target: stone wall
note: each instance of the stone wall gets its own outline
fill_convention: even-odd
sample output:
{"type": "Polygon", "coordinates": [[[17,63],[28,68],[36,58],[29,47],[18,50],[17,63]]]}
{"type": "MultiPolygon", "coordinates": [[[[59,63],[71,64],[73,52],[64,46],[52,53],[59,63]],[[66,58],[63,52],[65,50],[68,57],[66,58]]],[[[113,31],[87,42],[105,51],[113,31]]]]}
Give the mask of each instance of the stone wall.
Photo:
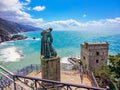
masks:
{"type": "Polygon", "coordinates": [[[55,57],[47,59],[45,59],[42,57],[41,58],[42,73],[42,78],[45,79],[51,80],[60,81],[60,58],[59,57],[55,57]]]}
{"type": "Polygon", "coordinates": [[[107,65],[108,50],[108,46],[109,44],[105,42],[101,42],[99,43],[87,43],[81,44],[81,60],[83,61],[84,69],[85,71],[89,71],[90,70],[91,71],[98,67],[105,65],[107,65]]]}

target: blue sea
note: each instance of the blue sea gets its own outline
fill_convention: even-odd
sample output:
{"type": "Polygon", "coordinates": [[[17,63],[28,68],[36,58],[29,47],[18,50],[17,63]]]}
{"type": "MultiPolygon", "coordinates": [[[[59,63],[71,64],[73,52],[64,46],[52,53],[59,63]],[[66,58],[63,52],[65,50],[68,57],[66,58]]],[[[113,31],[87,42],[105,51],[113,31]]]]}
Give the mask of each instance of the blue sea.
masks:
{"type": "MultiPolygon", "coordinates": [[[[86,31],[79,30],[81,31],[53,31],[52,33],[54,41],[53,40],[53,45],[56,50],[58,54],[61,58],[61,62],[67,63],[67,57],[80,57],[80,44],[84,43],[85,42],[93,42],[91,43],[100,42],[108,42],[109,44],[109,54],[115,54],[120,53],[120,31],[103,31],[93,30],[89,31],[85,30],[86,31]]],[[[28,37],[26,40],[12,41],[5,42],[0,44],[0,65],[6,68],[11,71],[13,71],[29,65],[32,64],[40,64],[40,52],[41,38],[40,31],[36,31],[32,32],[29,32],[19,33],[28,37]],[[33,39],[34,36],[37,39],[33,39]]]]}

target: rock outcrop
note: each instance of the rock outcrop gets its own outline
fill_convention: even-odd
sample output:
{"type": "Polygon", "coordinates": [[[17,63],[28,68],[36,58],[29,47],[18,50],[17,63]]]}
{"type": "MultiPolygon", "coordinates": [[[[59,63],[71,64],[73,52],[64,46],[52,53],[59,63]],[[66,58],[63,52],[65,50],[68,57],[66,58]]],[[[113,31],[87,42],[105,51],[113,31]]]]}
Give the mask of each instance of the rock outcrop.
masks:
{"type": "Polygon", "coordinates": [[[28,38],[22,35],[15,35],[11,36],[9,32],[8,32],[2,28],[0,28],[0,44],[2,42],[14,40],[20,40],[28,38]]]}
{"type": "Polygon", "coordinates": [[[21,35],[13,35],[11,38],[11,40],[19,40],[26,39],[28,37],[21,35]]]}
{"type": "Polygon", "coordinates": [[[9,41],[11,37],[9,32],[2,28],[0,28],[0,43],[5,41],[9,41]]]}

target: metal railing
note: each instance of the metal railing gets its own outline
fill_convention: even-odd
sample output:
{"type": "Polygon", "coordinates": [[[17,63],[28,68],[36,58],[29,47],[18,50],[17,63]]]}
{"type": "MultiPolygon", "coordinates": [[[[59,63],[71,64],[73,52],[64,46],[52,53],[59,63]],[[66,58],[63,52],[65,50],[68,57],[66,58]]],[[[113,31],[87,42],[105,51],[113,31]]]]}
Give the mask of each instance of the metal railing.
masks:
{"type": "Polygon", "coordinates": [[[1,90],[5,90],[3,89],[8,87],[9,88],[10,88],[10,90],[50,90],[54,89],[52,90],[84,90],[82,89],[87,90],[107,90],[106,88],[102,88],[94,87],[87,86],[76,84],[65,83],[57,81],[50,80],[37,78],[25,76],[27,74],[35,70],[39,70],[38,71],[41,69],[38,69],[39,65],[38,66],[36,65],[30,65],[30,66],[23,69],[18,70],[18,71],[13,73],[0,66],[0,69],[4,70],[3,71],[8,73],[8,75],[5,74],[1,72],[1,74],[4,76],[0,79],[2,80],[3,77],[7,79],[5,80],[4,81],[4,82],[8,80],[10,81],[9,84],[4,84],[6,85],[2,86],[3,84],[0,85],[1,90]],[[23,72],[25,73],[20,73],[23,72]],[[15,73],[17,74],[14,74],[15,73]]]}
{"type": "MultiPolygon", "coordinates": [[[[83,90],[81,89],[90,90],[108,90],[104,88],[93,87],[87,86],[76,84],[65,83],[57,81],[50,80],[37,78],[30,77],[26,76],[14,75],[14,77],[17,81],[18,80],[23,83],[29,87],[33,90],[49,90],[53,88],[53,89],[58,90],[81,90],[79,89],[83,90]]],[[[15,90],[18,90],[16,88],[15,86],[15,90]]]]}
{"type": "Polygon", "coordinates": [[[21,90],[28,90],[21,86],[20,84],[16,82],[14,79],[14,74],[3,67],[1,65],[0,68],[2,71],[0,71],[0,74],[4,76],[0,78],[0,88],[1,88],[1,90],[4,90],[5,88],[9,88],[10,90],[13,90],[14,86],[15,83],[17,87],[21,88],[21,90]],[[3,72],[6,72],[7,73],[7,75],[4,73],[3,72]],[[4,71],[2,72],[2,71],[4,71]],[[14,84],[13,83],[14,83],[14,84]]]}
{"type": "Polygon", "coordinates": [[[10,90],[14,90],[14,83],[18,89],[19,88],[18,90],[28,90],[26,89],[17,82],[16,81],[15,79],[14,81],[14,75],[20,75],[24,76],[32,72],[33,71],[40,71],[40,65],[35,64],[33,65],[27,66],[21,69],[14,71],[16,72],[11,72],[4,68],[5,67],[0,66],[0,73],[2,76],[0,78],[0,88],[3,90],[4,88],[8,88],[9,86],[10,90]]]}

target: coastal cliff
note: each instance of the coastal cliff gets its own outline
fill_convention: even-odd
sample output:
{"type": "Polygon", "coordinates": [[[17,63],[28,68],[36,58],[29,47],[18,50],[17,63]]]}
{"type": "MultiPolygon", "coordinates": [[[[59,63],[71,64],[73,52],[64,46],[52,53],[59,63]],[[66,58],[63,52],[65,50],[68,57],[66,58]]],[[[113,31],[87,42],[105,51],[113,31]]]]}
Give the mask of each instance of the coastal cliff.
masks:
{"type": "Polygon", "coordinates": [[[0,28],[0,43],[5,41],[9,41],[11,37],[9,32],[2,28],[0,28]]]}
{"type": "Polygon", "coordinates": [[[0,43],[3,42],[13,40],[19,40],[28,38],[22,35],[18,35],[18,34],[18,33],[23,32],[34,31],[39,30],[43,30],[41,28],[31,27],[33,26],[19,24],[14,22],[8,21],[1,18],[0,19],[0,43]],[[17,35],[15,35],[11,36],[11,34],[17,34],[17,35]]]}
{"type": "Polygon", "coordinates": [[[2,42],[14,40],[20,40],[28,38],[22,35],[15,35],[11,36],[9,32],[2,28],[0,28],[0,44],[2,42]]]}
{"type": "Polygon", "coordinates": [[[20,32],[26,32],[30,31],[43,30],[40,28],[34,27],[32,26],[19,24],[15,22],[5,20],[1,18],[0,19],[0,28],[2,28],[11,34],[16,34],[20,32]]]}

